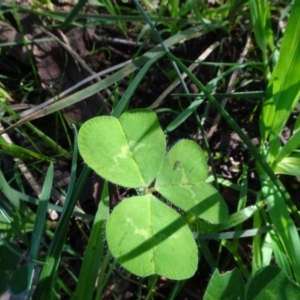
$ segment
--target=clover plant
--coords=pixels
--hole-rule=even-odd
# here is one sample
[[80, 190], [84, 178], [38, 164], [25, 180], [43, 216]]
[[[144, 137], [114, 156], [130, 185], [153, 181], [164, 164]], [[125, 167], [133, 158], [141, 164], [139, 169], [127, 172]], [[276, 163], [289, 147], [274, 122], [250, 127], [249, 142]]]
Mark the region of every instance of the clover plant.
[[92, 119], [83, 124], [80, 130], [78, 140], [79, 150], [84, 160], [94, 171], [105, 179], [123, 187], [136, 189], [138, 195], [121, 201], [113, 210], [107, 221], [106, 230], [107, 243], [112, 254], [123, 267], [137, 276], [148, 276], [152, 274], [157, 274], [172, 279], [179, 280], [191, 277], [197, 269], [198, 259], [197, 245], [193, 235], [185, 221], [181, 216], [180, 211], [187, 212], [212, 223], [221, 223], [227, 218], [228, 212], [224, 200], [214, 187], [205, 182], [207, 175], [207, 166], [204, 153], [196, 142], [189, 140], [181, 140], [172, 147], [166, 155], [166, 140], [155, 113], [145, 110], [134, 110], [125, 113], [118, 119], [111, 116], [101, 116]]

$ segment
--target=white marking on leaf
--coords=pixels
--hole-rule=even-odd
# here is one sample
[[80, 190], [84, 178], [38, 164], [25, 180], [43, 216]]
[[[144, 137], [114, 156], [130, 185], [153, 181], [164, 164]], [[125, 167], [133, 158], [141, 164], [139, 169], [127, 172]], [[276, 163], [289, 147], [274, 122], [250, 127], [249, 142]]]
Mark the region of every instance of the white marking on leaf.
[[189, 182], [189, 180], [187, 176], [184, 168], [182, 168], [180, 169], [181, 173], [181, 183], [185, 183]]
[[132, 220], [133, 222], [132, 218], [127, 217], [126, 220], [127, 225], [128, 224], [132, 224]]
[[146, 239], [150, 238], [149, 237], [149, 234], [147, 230], [143, 229], [135, 228], [134, 234], [137, 235], [139, 235], [145, 238]]
[[129, 141], [129, 146], [131, 150], [132, 148], [135, 152], [142, 148], [147, 147], [147, 144], [143, 143], [139, 143], [136, 141], [133, 140]]
[[119, 153], [113, 157], [114, 162], [117, 164], [120, 159], [124, 159], [128, 158], [129, 154], [130, 155], [128, 146], [127, 145], [123, 145], [125, 146], [122, 146]]

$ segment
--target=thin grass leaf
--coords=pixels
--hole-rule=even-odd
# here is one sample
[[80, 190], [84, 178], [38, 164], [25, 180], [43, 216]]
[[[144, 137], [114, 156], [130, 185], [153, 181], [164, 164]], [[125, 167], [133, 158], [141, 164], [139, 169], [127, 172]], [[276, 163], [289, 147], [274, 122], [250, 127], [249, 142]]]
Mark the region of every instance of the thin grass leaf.
[[11, 144], [7, 142], [2, 138], [0, 138], [0, 146], [4, 147], [0, 151], [1, 152], [8, 155], [22, 159], [32, 159], [32, 158], [36, 159], [40, 161], [54, 162], [58, 161], [54, 158], [45, 156], [41, 154], [22, 147], [18, 146], [14, 144]]
[[[109, 214], [109, 199], [108, 184], [106, 180], [103, 190], [100, 201], [93, 225], [83, 260], [77, 285], [75, 294], [78, 299], [93, 299], [94, 289], [96, 285], [99, 271], [101, 264], [100, 264], [104, 259], [105, 231], [105, 225], [107, 221]], [[102, 282], [98, 282], [98, 284], [102, 284]]]
[[275, 257], [276, 262], [281, 269], [285, 271], [285, 273], [290, 277], [288, 278], [292, 278], [294, 277], [293, 272], [291, 268], [291, 266], [287, 256], [280, 241], [279, 242], [278, 236], [274, 231], [270, 231], [269, 234], [270, 234], [271, 242], [272, 249]]
[[234, 244], [226, 240], [222, 240], [222, 245], [231, 253], [239, 268], [239, 269], [242, 273], [246, 279], [250, 278], [251, 274], [248, 269], [247, 266], [247, 265], [242, 259], [238, 252], [233, 245]]
[[[300, 71], [299, 67], [300, 63], [300, 42], [298, 34], [300, 30], [300, 1], [295, 1], [291, 14], [289, 18], [283, 39], [279, 59], [273, 72], [267, 88], [267, 95], [263, 105], [260, 123], [260, 130], [263, 141], [269, 139], [270, 142], [277, 139], [291, 114], [291, 113], [298, 101], [300, 94]], [[273, 148], [271, 144], [270, 147], [271, 161], [275, 157], [277, 150], [277, 146]]]
[[139, 85], [142, 80], [147, 73], [148, 71], [155, 62], [165, 56], [165, 52], [161, 52], [156, 56], [149, 59], [139, 72], [134, 78], [133, 80], [125, 92], [118, 104], [114, 111], [113, 109], [112, 115], [118, 118], [121, 115], [125, 108], [129, 103], [131, 97], [136, 89]]
[[61, 253], [65, 242], [65, 238], [67, 233], [67, 229], [69, 225], [70, 218], [72, 214], [78, 198], [77, 192], [77, 186], [75, 186], [76, 171], [77, 161], [77, 131], [74, 126], [74, 146], [72, 162], [71, 176], [68, 191], [66, 197], [66, 201], [54, 236], [52, 240], [45, 260], [45, 264], [42, 269], [40, 275], [38, 284], [36, 289], [34, 293], [33, 299], [39, 300], [40, 299], [51, 299], [55, 293], [55, 289], [54, 289], [58, 266], [61, 258]]
[[287, 211], [286, 206], [282, 198], [280, 192], [276, 188], [272, 182], [268, 180], [263, 181], [262, 191], [266, 198], [267, 203], [268, 201], [269, 214], [273, 224], [274, 224], [279, 241], [280, 241], [286, 255], [293, 271], [295, 279], [300, 284], [300, 252], [298, 251], [300, 248], [300, 241], [298, 232], [296, 227], [293, 221], [289, 215]]
[[[101, 282], [101, 283], [98, 287], [95, 299], [100, 299], [101, 296], [105, 287], [106, 286], [107, 286], [108, 281], [114, 270], [117, 265], [117, 261], [115, 259], [111, 264], [106, 274], [103, 273], [105, 272], [101, 272], [99, 278], [99, 282]], [[105, 258], [103, 265], [103, 270], [106, 270], [108, 265], [111, 258], [111, 255], [109, 251], [108, 251]]]
[[266, 68], [267, 66], [268, 59], [267, 52], [267, 47], [268, 45], [273, 52], [274, 46], [273, 36], [270, 21], [270, 10], [269, 5], [267, 0], [250, 0], [249, 3], [250, 8], [250, 12], [254, 33], [256, 42], [261, 50], [263, 55], [263, 61]]
[[203, 103], [204, 99], [199, 99], [194, 101], [181, 113], [165, 128], [165, 132], [167, 133], [172, 131], [174, 130], [187, 120], [190, 115], [194, 113], [197, 108]]
[[60, 155], [64, 157], [66, 159], [70, 159], [71, 157], [70, 153], [63, 148], [56, 142], [50, 138], [50, 137], [45, 134], [35, 126], [28, 122], [26, 125], [39, 137], [51, 148], [55, 151], [59, 153], [57, 154]]
[[170, 300], [178, 299], [176, 298], [180, 292], [183, 288], [186, 282], [186, 280], [182, 280], [180, 281], [176, 281], [167, 299]]
[[[234, 190], [239, 191], [241, 190], [241, 188], [239, 184], [235, 184], [230, 181], [223, 178], [217, 178], [218, 182], [218, 183], [222, 185], [230, 188]], [[252, 193], [251, 194], [256, 196], [258, 192], [252, 189], [249, 188], [247, 189], [248, 193]], [[214, 178], [212, 177], [214, 176], [209, 176], [206, 182], [212, 182]]]
[[0, 208], [0, 230], [3, 230], [11, 228], [11, 226], [9, 225], [12, 221], [11, 217], [7, 212], [6, 210], [1, 207]]
[[187, 218], [187, 222], [192, 226], [193, 230], [197, 231], [199, 233], [214, 232], [226, 230], [233, 227], [238, 226], [238, 225], [243, 223], [264, 207], [265, 207], [266, 203], [265, 201], [261, 201], [257, 203], [255, 204], [257, 205], [252, 205], [244, 208], [234, 213], [229, 215], [225, 222], [224, 222], [220, 224], [213, 224], [205, 222], [202, 220], [195, 220], [191, 219], [190, 221], [188, 217]]
[[[54, 171], [53, 164], [50, 164], [45, 179], [40, 197], [40, 199], [36, 214], [36, 217], [32, 234], [30, 253], [30, 259], [28, 268], [29, 280], [28, 287], [28, 291], [30, 291], [32, 287], [34, 276], [36, 264], [37, 263], [33, 262], [38, 260], [39, 251], [42, 237], [44, 230], [46, 219], [48, 204], [50, 198], [53, 181], [53, 173]], [[29, 295], [28, 293], [27, 299], [29, 299]]]
[[[299, 17], [300, 9], [300, 1], [294, 2], [294, 4], [287, 26], [283, 40], [278, 62], [273, 73], [267, 89], [267, 95], [263, 107], [261, 116], [260, 129], [263, 145], [268, 138], [271, 144], [268, 150], [262, 149], [266, 154], [266, 160], [270, 162], [277, 172], [278, 161], [286, 160], [290, 157], [286, 157], [293, 149], [297, 145], [297, 141], [292, 139], [288, 146], [281, 149], [281, 144], [279, 136], [299, 98], [300, 88], [300, 72], [298, 66], [300, 62], [300, 43], [297, 33], [300, 28], [300, 21]], [[277, 252], [276, 259], [288, 273], [287, 260], [291, 267], [295, 278], [299, 284], [300, 276], [300, 256], [298, 252], [300, 245], [300, 241], [294, 221], [290, 217], [287, 211], [285, 200], [291, 200], [282, 197], [280, 189], [275, 188], [274, 181], [270, 182], [269, 178], [264, 171], [258, 168], [262, 184], [262, 190], [268, 204], [270, 218], [276, 229], [276, 235], [271, 235], [272, 239], [279, 238], [273, 241], [278, 247], [282, 246], [283, 251]], [[299, 227], [299, 220], [297, 214], [297, 209], [289, 202], [290, 207], [292, 208], [295, 221]], [[286, 255], [288, 259], [283, 259], [281, 255]], [[276, 157], [280, 159], [273, 163]], [[293, 171], [290, 167], [288, 171]], [[282, 154], [279, 153], [283, 150]]]
[[219, 226], [218, 230], [225, 230], [241, 224], [251, 217], [266, 205], [266, 201], [262, 201], [253, 205], [252, 205], [239, 210], [235, 213], [231, 214], [226, 221]]
[[241, 182], [239, 182], [241, 186], [241, 187], [239, 199], [237, 210], [239, 211], [245, 208], [246, 206], [247, 199], [248, 185], [248, 166], [243, 164], [243, 168], [241, 177], [239, 181]]
[[145, 300], [148, 300], [153, 299], [155, 288], [157, 282], [159, 278], [159, 276], [157, 275], [152, 275], [147, 278], [148, 284], [147, 283], [148, 289], [148, 294], [146, 296]]
[[[272, 246], [273, 238], [272, 240], [271, 235], [272, 231], [271, 231], [267, 233], [264, 238], [261, 246], [262, 258], [262, 264], [260, 268], [270, 265], [273, 257], [274, 246]], [[290, 267], [289, 268], [290, 270]], [[254, 272], [253, 273], [254, 275]]]
[[213, 239], [217, 240], [224, 239], [229, 240], [227, 239], [243, 238], [250, 237], [268, 232], [273, 229], [273, 226], [263, 226], [265, 227], [236, 231], [231, 231], [219, 233], [201, 233], [197, 234], [197, 238], [200, 240], [207, 239]]
[[0, 171], [0, 190], [15, 207], [15, 208], [19, 209], [20, 207], [20, 201], [18, 196], [16, 192], [10, 186], [7, 182], [1, 170]]
[[78, 14], [83, 7], [87, 2], [87, 0], [79, 0], [71, 11], [67, 16], [63, 24], [61, 25], [64, 27], [69, 26], [70, 24]]
[[[132, 22], [141, 23], [144, 19], [144, 18], [133, 13], [132, 14], [120, 15], [102, 14], [98, 14], [78, 13], [76, 17], [84, 22], [79, 22], [73, 21], [68, 24], [71, 26], [86, 27], [91, 26], [95, 26], [95, 23], [101, 23], [113, 25], [117, 22], [123, 22], [134, 23]], [[61, 11], [56, 11], [38, 10], [23, 6], [18, 6], [7, 3], [2, 3], [2, 6], [7, 8], [6, 12], [12, 12], [14, 9], [18, 12], [29, 13], [64, 23], [69, 13]], [[149, 12], [149, 16], [153, 22], [157, 22], [161, 18], [161, 22], [169, 23], [176, 22], [177, 20], [168, 16], [159, 17], [156, 12]], [[199, 19], [191, 17], [187, 19], [187, 24], [199, 24]], [[59, 23], [59, 28], [61, 25]]]
[[[149, 109], [153, 109], [159, 106], [162, 102], [167, 96], [169, 94], [179, 85], [180, 81], [178, 78], [167, 87], [162, 93], [148, 108]], [[214, 50], [218, 47], [220, 43], [216, 42], [211, 45], [188, 67], [191, 72], [203, 62], [212, 52]], [[184, 79], [188, 76], [184, 73], [182, 74], [181, 75], [182, 79]], [[185, 94], [185, 96], [189, 97], [190, 96]]]
[[297, 131], [296, 133], [291, 136], [291, 137], [282, 148], [279, 152], [274, 161], [273, 165], [275, 168], [277, 163], [282, 162], [282, 160], [288, 156], [294, 151], [299, 148], [300, 144], [300, 131]]
[[201, 251], [201, 252], [204, 257], [206, 261], [209, 265], [211, 269], [213, 269], [217, 268], [218, 264], [217, 260], [214, 257], [205, 240], [197, 237], [197, 243], [199, 244]]
[[67, 299], [75, 299], [75, 295], [74, 294], [71, 290], [67, 283], [68, 282], [65, 282], [60, 278], [58, 276], [57, 281], [58, 284], [65, 293], [66, 294], [65, 297], [70, 297]]
[[[233, 99], [244, 99], [246, 100], [248, 98], [261, 98], [265, 97], [265, 92], [260, 91], [257, 91], [253, 92], [244, 92], [226, 93], [212, 93], [211, 95], [216, 98], [229, 98], [229, 97]], [[206, 98], [206, 96], [202, 93], [203, 94], [196, 93], [192, 93], [189, 95], [196, 97], [202, 98]], [[173, 95], [183, 97], [187, 97], [188, 95], [181, 93], [173, 93]], [[223, 74], [225, 75], [225, 71]]]
[[[11, 189], [12, 192], [21, 200], [32, 204], [37, 205], [39, 204], [39, 200], [33, 197], [29, 196], [14, 189]], [[84, 220], [92, 221], [94, 220], [94, 216], [88, 214], [84, 214], [80, 212], [75, 209], [73, 213], [73, 216], [75, 216]], [[49, 203], [48, 204], [48, 209], [54, 210], [58, 212], [62, 212], [63, 211], [63, 207]], [[56, 222], [54, 223], [47, 223], [47, 228], [52, 228], [51, 224], [56, 224]]]
[[[146, 13], [140, 4], [138, 0], [133, 0], [137, 8], [141, 13], [143, 16], [145, 20], [149, 25], [154, 35], [155, 35], [161, 46], [164, 50], [166, 53], [170, 52], [167, 45], [166, 44], [163, 40], [160, 34], [157, 29], [154, 25], [151, 20]], [[172, 66], [175, 71], [178, 78], [182, 86], [182, 87], [186, 94], [189, 94], [188, 88], [187, 87], [177, 65], [175, 61], [171, 60], [171, 62]]]
[[[102, 2], [108, 11], [112, 16], [118, 16], [120, 14], [120, 10], [118, 4], [109, 0], [102, 0]], [[122, 32], [125, 37], [127, 37], [127, 29], [122, 22], [118, 21], [117, 20], [117, 24], [119, 28]]]
[[[244, 209], [246, 208], [247, 197], [248, 181], [248, 165], [247, 167], [244, 163], [243, 165], [242, 174], [239, 180], [241, 187], [238, 204], [237, 208], [237, 212], [239, 212]], [[237, 250], [239, 242], [239, 239], [234, 239], [233, 242], [233, 247]], [[242, 230], [242, 223], [236, 225], [235, 228], [236, 231]]]
[[299, 155], [297, 156], [293, 156], [284, 158], [284, 159], [277, 164], [274, 168], [274, 173], [279, 174], [283, 174], [295, 176], [295, 177], [300, 178], [300, 167], [299, 169], [300, 163], [300, 159]]
[[[178, 127], [184, 122], [185, 122], [190, 115], [194, 113], [204, 100], [204, 96], [203, 94], [199, 94], [200, 96], [195, 100], [182, 112], [166, 127], [165, 132], [170, 132], [174, 130]], [[227, 75], [236, 70], [238, 70], [247, 66], [249, 66], [249, 63], [245, 63], [243, 64], [239, 64], [227, 70], [213, 79], [207, 83], [206, 88], [210, 91], [214, 89], [217, 85], [217, 83]], [[155, 107], [157, 100], [149, 107], [151, 108]], [[185, 94], [184, 97], [188, 97], [192, 94]], [[183, 74], [182, 77], [184, 78], [187, 74]], [[192, 70], [190, 66], [189, 69], [192, 73]], [[231, 98], [231, 94], [229, 94], [230, 96]]]
[[[252, 268], [252, 274], [253, 274], [261, 268], [263, 267], [263, 256], [262, 249], [263, 237], [260, 235], [255, 235], [252, 240], [253, 253], [252, 262], [251, 260]], [[262, 215], [261, 211], [258, 213], [254, 214], [253, 219], [253, 228], [260, 228], [264, 226]], [[257, 195], [256, 200], [257, 198], [257, 203], [260, 199], [258, 195]]]
[[240, 11], [243, 6], [247, 1], [245, 0], [228, 0], [227, 3], [229, 9], [228, 10], [228, 18], [231, 24], [233, 25], [234, 22], [237, 17], [240, 13]]

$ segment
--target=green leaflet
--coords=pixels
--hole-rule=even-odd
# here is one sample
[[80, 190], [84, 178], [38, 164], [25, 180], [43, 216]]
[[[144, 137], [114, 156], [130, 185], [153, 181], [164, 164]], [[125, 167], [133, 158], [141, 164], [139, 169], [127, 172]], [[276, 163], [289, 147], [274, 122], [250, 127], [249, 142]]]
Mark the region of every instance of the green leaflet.
[[107, 241], [112, 254], [119, 262], [122, 266], [138, 276], [148, 276], [154, 274], [162, 275], [170, 279], [179, 280], [193, 276], [197, 269], [198, 261], [197, 245], [192, 234], [187, 225], [178, 213], [151, 195], [132, 197], [120, 203], [113, 211], [107, 223]]

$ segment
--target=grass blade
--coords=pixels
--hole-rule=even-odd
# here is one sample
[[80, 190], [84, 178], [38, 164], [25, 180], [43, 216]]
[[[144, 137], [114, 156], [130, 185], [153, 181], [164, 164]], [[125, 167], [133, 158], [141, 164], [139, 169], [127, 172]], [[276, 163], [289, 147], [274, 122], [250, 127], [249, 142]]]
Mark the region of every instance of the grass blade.
[[261, 50], [262, 51], [264, 66], [267, 67], [268, 60], [267, 53], [267, 46], [269, 45], [272, 52], [274, 48], [273, 36], [271, 28], [270, 19], [270, 10], [269, 5], [267, 0], [250, 0], [249, 3], [250, 7], [250, 11], [253, 28], [256, 42]]
[[126, 91], [115, 109], [112, 114], [113, 116], [118, 117], [121, 115], [124, 110], [124, 109], [128, 104], [131, 97], [138, 86], [150, 68], [156, 61], [165, 56], [165, 52], [160, 52], [157, 56], [153, 57], [146, 62], [146, 63], [135, 77]]
[[300, 131], [297, 131], [296, 133], [292, 135], [292, 136], [286, 143], [282, 148], [276, 157], [273, 165], [274, 167], [285, 158], [298, 148], [299, 148], [300, 144]]
[[37, 287], [33, 297], [33, 299], [51, 299], [55, 292], [54, 289], [58, 266], [60, 261], [62, 249], [65, 242], [65, 238], [67, 233], [67, 229], [69, 225], [70, 218], [73, 212], [75, 205], [77, 201], [76, 189], [74, 189], [75, 185], [75, 181], [77, 161], [77, 131], [74, 126], [74, 149], [73, 154], [71, 176], [69, 186], [63, 211], [61, 216], [54, 236], [49, 248], [44, 267], [42, 269]]
[[[291, 14], [289, 18], [283, 40], [279, 58], [267, 88], [267, 95], [263, 105], [260, 123], [260, 130], [263, 141], [269, 138], [270, 142], [277, 139], [291, 114], [291, 113], [298, 101], [300, 94], [300, 71], [299, 67], [300, 63], [300, 42], [298, 34], [300, 30], [300, 1], [295, 1]], [[277, 149], [277, 147], [271, 148], [270, 151], [271, 155], [271, 159], [275, 157]]]
[[[97, 281], [99, 270], [101, 266], [101, 262], [104, 258], [105, 232], [105, 225], [107, 221], [109, 214], [109, 199], [108, 184], [109, 183], [105, 182], [101, 198], [95, 218], [84, 257], [77, 285], [75, 294], [78, 299], [93, 299], [94, 289]], [[98, 284], [102, 284], [100, 281]]]
[[78, 14], [82, 8], [87, 2], [87, 0], [79, 0], [77, 3], [68, 15], [65, 20], [63, 24], [61, 25], [64, 27], [70, 25], [70, 24]]
[[300, 242], [298, 232], [294, 223], [288, 213], [286, 207], [285, 203], [282, 199], [280, 192], [276, 189], [273, 183], [268, 180], [263, 181], [264, 184], [262, 188], [263, 193], [266, 197], [268, 203], [269, 213], [276, 230], [276, 234], [280, 241], [290, 263], [293, 270], [294, 275], [297, 282], [300, 283], [300, 252], [299, 254]]
[[20, 208], [20, 200], [15, 190], [12, 189], [8, 183], [3, 175], [3, 174], [0, 168], [0, 189], [10, 202], [18, 209]]
[[40, 198], [39, 204], [37, 209], [35, 222], [33, 231], [30, 252], [30, 259], [28, 269], [29, 278], [28, 291], [30, 291], [33, 281], [36, 263], [33, 261], [37, 261], [39, 252], [40, 245], [43, 233], [46, 220], [46, 216], [48, 207], [48, 203], [50, 198], [52, 185], [53, 181], [53, 175], [54, 171], [53, 164], [50, 164], [45, 179]]

